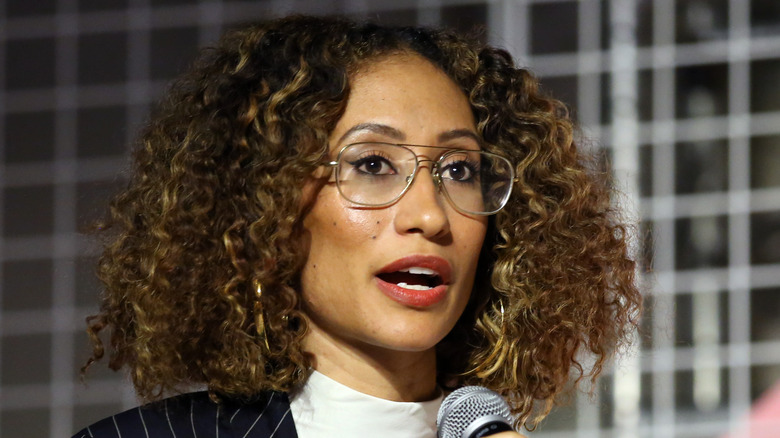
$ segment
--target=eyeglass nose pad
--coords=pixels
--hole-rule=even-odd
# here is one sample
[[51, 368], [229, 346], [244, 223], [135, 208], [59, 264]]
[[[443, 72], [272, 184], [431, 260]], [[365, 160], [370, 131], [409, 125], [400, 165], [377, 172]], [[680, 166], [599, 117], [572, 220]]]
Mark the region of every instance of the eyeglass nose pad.
[[[442, 181], [439, 172], [439, 162], [429, 159], [425, 158], [418, 161], [417, 165], [418, 169], [421, 163], [427, 162], [431, 163], [430, 166], [430, 170], [432, 179], [439, 193], [442, 189]], [[413, 177], [413, 175], [406, 178], [407, 185]]]
[[443, 185], [441, 177], [439, 171], [439, 163], [437, 162], [432, 164], [431, 175], [434, 182], [434, 183], [439, 191], [441, 191], [443, 187]]

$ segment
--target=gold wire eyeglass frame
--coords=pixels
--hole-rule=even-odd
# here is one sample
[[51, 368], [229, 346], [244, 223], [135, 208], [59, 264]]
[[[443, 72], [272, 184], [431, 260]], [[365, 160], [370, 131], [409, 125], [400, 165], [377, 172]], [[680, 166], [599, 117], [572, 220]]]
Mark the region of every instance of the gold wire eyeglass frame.
[[[383, 207], [393, 204], [409, 190], [416, 176], [421, 163], [431, 162], [431, 175], [438, 190], [444, 194], [450, 204], [457, 210], [466, 214], [486, 216], [495, 214], [505, 207], [511, 195], [513, 184], [518, 180], [515, 176], [514, 167], [508, 159], [500, 155], [480, 150], [423, 145], [382, 142], [358, 142], [345, 145], [340, 149], [336, 159], [322, 164], [328, 167], [335, 167], [335, 181], [340, 195], [348, 201], [358, 205], [369, 207]], [[340, 171], [340, 163], [346, 150], [359, 145], [373, 145], [399, 147], [408, 150], [415, 158], [415, 166], [411, 174], [406, 177], [406, 185], [400, 193], [387, 202], [377, 203], [367, 203], [353, 200], [344, 193], [341, 186]], [[483, 212], [466, 210], [457, 205], [448, 192], [439, 172], [441, 165], [446, 159], [455, 153], [478, 153], [505, 163], [508, 173], [506, 194], [502, 198], [498, 208]], [[432, 149], [445, 151], [435, 160], [425, 158], [421, 159], [410, 147]]]

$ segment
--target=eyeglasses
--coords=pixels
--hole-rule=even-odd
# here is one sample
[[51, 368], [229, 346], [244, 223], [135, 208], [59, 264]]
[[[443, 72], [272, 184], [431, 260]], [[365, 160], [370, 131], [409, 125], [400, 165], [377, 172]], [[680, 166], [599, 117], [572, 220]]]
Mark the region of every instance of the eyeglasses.
[[[346, 145], [340, 150], [336, 159], [325, 164], [335, 168], [335, 180], [340, 193], [347, 201], [364, 206], [380, 207], [394, 203], [409, 189], [422, 162], [432, 162], [430, 169], [435, 184], [445, 195], [453, 207], [464, 213], [478, 215], [493, 215], [506, 206], [515, 180], [513, 167], [509, 160], [499, 155], [483, 151], [442, 147], [374, 142], [360, 142]], [[409, 147], [433, 149], [439, 156], [435, 161], [417, 155]]]

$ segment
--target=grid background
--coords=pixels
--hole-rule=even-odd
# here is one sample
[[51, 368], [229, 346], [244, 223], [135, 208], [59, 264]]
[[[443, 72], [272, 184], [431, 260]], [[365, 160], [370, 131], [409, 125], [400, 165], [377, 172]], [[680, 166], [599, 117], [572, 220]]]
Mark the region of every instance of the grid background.
[[506, 48], [543, 78], [543, 86], [570, 105], [591, 143], [610, 152], [628, 211], [641, 220], [635, 252], [653, 272], [642, 276], [649, 306], [635, 354], [625, 356], [590, 397], [579, 395], [553, 413], [532, 437], [646, 436], [651, 437], [720, 437], [742, 431], [749, 408], [780, 379], [780, 59], [780, 2], [776, 0], [405, 0], [385, 1], [255, 0], [0, 0], [0, 296], [0, 437], [62, 437], [93, 421], [137, 404], [125, 378], [96, 365], [89, 374], [86, 386], [78, 381], [78, 370], [88, 356], [83, 319], [95, 311], [99, 288], [91, 273], [96, 250], [80, 232], [101, 212], [107, 197], [123, 184], [129, 144], [153, 101], [200, 47], [214, 42], [226, 24], [292, 13], [342, 13], [393, 24], [440, 24], [464, 30], [484, 24], [488, 40]]

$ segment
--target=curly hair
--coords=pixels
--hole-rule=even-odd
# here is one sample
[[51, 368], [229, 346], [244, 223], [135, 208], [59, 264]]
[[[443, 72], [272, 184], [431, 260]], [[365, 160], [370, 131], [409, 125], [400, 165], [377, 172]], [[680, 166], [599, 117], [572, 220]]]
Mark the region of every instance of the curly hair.
[[[100, 313], [87, 319], [94, 352], [87, 366], [105, 355], [101, 332], [109, 329], [109, 367], [128, 368], [138, 395], [149, 401], [192, 385], [204, 385], [213, 393], [245, 398], [267, 389], [287, 391], [306, 379], [311, 359], [300, 345], [307, 328], [300, 307], [300, 273], [307, 255], [301, 252], [303, 184], [328, 155], [328, 136], [344, 110], [350, 91], [350, 77], [370, 62], [398, 53], [417, 53], [445, 72], [467, 95], [486, 150], [508, 157], [515, 164], [518, 177], [510, 203], [490, 220], [471, 299], [454, 329], [437, 347], [438, 380], [446, 388], [479, 383], [507, 396], [519, 423], [531, 428], [546, 415], [569, 381], [598, 376], [606, 360], [636, 326], [640, 305], [626, 228], [612, 206], [609, 179], [574, 142], [574, 127], [563, 104], [540, 92], [537, 81], [528, 71], [516, 67], [509, 53], [449, 31], [407, 27], [385, 27], [342, 19], [296, 16], [240, 27], [225, 34], [216, 47], [203, 50], [191, 69], [174, 82], [138, 141], [130, 183], [114, 200], [101, 230], [105, 241], [97, 272], [105, 287]], [[255, 282], [262, 283], [266, 336], [262, 341], [255, 331]], [[581, 358], [588, 352], [595, 358], [588, 368]]]

